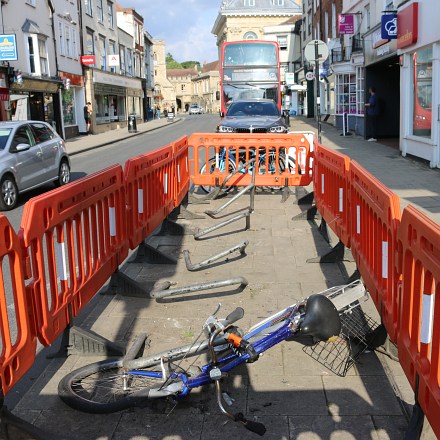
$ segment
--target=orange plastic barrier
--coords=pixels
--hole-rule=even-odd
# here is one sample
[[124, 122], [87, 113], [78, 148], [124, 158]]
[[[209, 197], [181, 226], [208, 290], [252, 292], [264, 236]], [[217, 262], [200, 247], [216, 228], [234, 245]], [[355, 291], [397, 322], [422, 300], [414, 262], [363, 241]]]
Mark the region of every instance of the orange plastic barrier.
[[[398, 269], [402, 271], [401, 310], [400, 330], [398, 340], [399, 360], [414, 390], [417, 390], [419, 403], [437, 437], [440, 438], [440, 286], [440, 226], [435, 223], [414, 207], [409, 206], [404, 209], [398, 233], [399, 252]], [[420, 381], [417, 388], [417, 375]]]
[[174, 163], [173, 152], [173, 143], [152, 152], [129, 159], [125, 164], [124, 172], [127, 192], [127, 208], [126, 219], [130, 248], [134, 249], [150, 234], [156, 229], [174, 208], [175, 199], [174, 194], [174, 185], [172, 181], [174, 174], [173, 167]]
[[174, 142], [173, 146], [174, 166], [174, 170], [175, 174], [173, 178], [174, 188], [174, 207], [178, 207], [188, 192], [190, 184], [190, 173], [188, 151], [188, 141], [187, 137], [182, 137], [182, 138]]
[[[0, 256], [2, 263], [0, 267], [0, 308], [1, 350], [0, 367], [1, 389], [3, 397], [32, 365], [35, 359], [36, 347], [35, 323], [32, 319], [32, 304], [27, 302], [23, 269], [21, 247], [18, 237], [6, 217], [0, 214]], [[13, 308], [8, 308], [8, 303], [12, 303]]]
[[51, 344], [70, 322], [69, 304], [73, 318], [98, 291], [128, 255], [128, 243], [126, 233], [125, 189], [122, 168], [117, 164], [70, 184], [32, 199], [25, 206], [19, 236], [23, 245], [27, 271], [30, 282], [27, 286], [28, 296], [34, 298], [35, 302], [37, 331], [39, 340], [45, 345]]
[[357, 163], [351, 160], [350, 167], [350, 217], [349, 221], [351, 233], [351, 249], [357, 265], [390, 337], [393, 341], [397, 340], [399, 309], [399, 300], [397, 290], [397, 284], [401, 275], [395, 269], [395, 259], [397, 235], [397, 229], [400, 223], [401, 215], [399, 197]]
[[329, 227], [334, 231], [341, 241], [346, 247], [350, 247], [351, 229], [350, 231], [349, 198], [349, 175], [350, 159], [346, 156], [327, 148], [316, 142], [315, 144], [313, 177], [314, 187], [314, 195], [316, 206]]
[[[255, 186], [306, 186], [312, 182], [310, 143], [302, 133], [275, 134], [233, 134], [211, 133], [194, 133], [188, 139], [191, 161], [191, 177], [194, 185], [219, 186], [234, 169], [256, 157], [256, 163], [250, 165], [247, 169], [237, 173], [227, 181], [227, 186], [246, 186], [250, 184], [255, 169]], [[271, 155], [274, 160], [269, 160]], [[301, 164], [301, 173], [299, 170]]]

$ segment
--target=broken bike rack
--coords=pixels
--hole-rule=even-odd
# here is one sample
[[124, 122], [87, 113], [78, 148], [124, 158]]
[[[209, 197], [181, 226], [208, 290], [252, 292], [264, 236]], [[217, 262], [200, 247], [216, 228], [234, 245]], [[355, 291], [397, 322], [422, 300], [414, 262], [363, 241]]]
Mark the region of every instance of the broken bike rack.
[[237, 277], [224, 280], [221, 280], [204, 283], [199, 283], [191, 285], [175, 288], [164, 290], [154, 290], [150, 292], [150, 297], [157, 299], [164, 298], [175, 295], [180, 294], [199, 292], [199, 291], [219, 288], [234, 285], [238, 285], [243, 288], [248, 285], [248, 281], [243, 277]]
[[212, 256], [207, 259], [200, 262], [196, 264], [192, 264], [189, 255], [189, 251], [185, 250], [183, 252], [187, 269], [187, 270], [192, 271], [196, 271], [205, 267], [218, 260], [223, 257], [227, 256], [237, 251], [242, 255], [246, 254], [245, 253], [245, 248], [250, 243], [246, 240], [218, 254]]

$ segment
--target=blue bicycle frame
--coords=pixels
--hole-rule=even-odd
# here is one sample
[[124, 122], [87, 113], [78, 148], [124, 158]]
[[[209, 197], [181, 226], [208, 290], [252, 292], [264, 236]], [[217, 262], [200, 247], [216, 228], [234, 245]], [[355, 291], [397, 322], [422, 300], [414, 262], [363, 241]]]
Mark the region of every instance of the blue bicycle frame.
[[[278, 313], [274, 316], [266, 320], [244, 336], [242, 339], [249, 340], [263, 331], [283, 321], [285, 322], [269, 334], [252, 343], [253, 348], [258, 355], [266, 351], [279, 343], [284, 341], [295, 334], [298, 328], [294, 321], [294, 317], [297, 316], [300, 305], [294, 305]], [[215, 365], [211, 362], [201, 367], [202, 373], [196, 377], [191, 379], [187, 377], [184, 373], [172, 373], [171, 379], [181, 378], [185, 388], [175, 397], [179, 398], [185, 396], [193, 389], [213, 382], [209, 374], [210, 370], [215, 366], [220, 369], [222, 373], [226, 373], [249, 360], [250, 355], [246, 353], [237, 354], [233, 353], [222, 358], [218, 359]], [[151, 377], [160, 379], [164, 379], [162, 372], [156, 371], [130, 370], [128, 375]]]

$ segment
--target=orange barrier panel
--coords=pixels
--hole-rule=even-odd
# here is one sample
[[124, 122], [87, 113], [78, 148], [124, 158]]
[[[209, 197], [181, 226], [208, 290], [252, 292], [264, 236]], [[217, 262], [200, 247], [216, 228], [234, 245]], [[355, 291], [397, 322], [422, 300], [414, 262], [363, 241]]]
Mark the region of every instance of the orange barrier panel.
[[21, 226], [19, 233], [31, 282], [27, 285], [28, 295], [35, 298], [37, 318], [36, 323], [39, 340], [45, 345], [51, 344], [70, 322], [69, 304], [73, 318], [100, 289], [128, 255], [128, 244], [126, 232], [125, 190], [122, 167], [118, 165], [114, 165], [70, 184], [32, 199], [25, 205]]
[[[255, 186], [305, 186], [311, 183], [311, 162], [310, 143], [302, 133], [275, 134], [238, 134], [206, 133], [194, 133], [187, 139], [192, 159], [191, 170], [191, 178], [194, 184], [198, 185], [215, 186], [221, 185], [231, 171], [255, 157], [257, 163], [238, 173], [227, 181], [227, 186], [248, 186], [252, 180], [252, 174], [255, 169]], [[300, 162], [304, 168], [299, 172]], [[307, 153], [301, 157], [302, 150]]]
[[188, 192], [190, 184], [189, 158], [188, 155], [188, 141], [187, 137], [182, 137], [182, 138], [174, 142], [173, 148], [174, 164], [174, 168], [175, 174], [173, 178], [174, 184], [174, 207], [178, 207]]
[[315, 144], [313, 177], [314, 185], [314, 196], [317, 208], [329, 227], [333, 230], [341, 241], [347, 247], [351, 247], [350, 238], [351, 234], [350, 227], [349, 204], [349, 173], [350, 159], [346, 156], [327, 148], [316, 142]]
[[131, 249], [135, 249], [144, 239], [156, 229], [174, 208], [174, 185], [172, 181], [173, 177], [173, 143], [152, 152], [129, 159], [125, 164], [124, 172], [127, 192], [127, 219], [128, 237]]
[[1, 392], [4, 397], [7, 393], [32, 365], [35, 359], [36, 347], [35, 323], [33, 319], [32, 304], [27, 302], [23, 269], [21, 247], [18, 237], [6, 217], [0, 214], [0, 255], [2, 263], [0, 267], [0, 305], [1, 353], [0, 366]]
[[[438, 439], [440, 436], [440, 282], [440, 226], [412, 206], [407, 206], [404, 211], [398, 232], [399, 254], [399, 263], [397, 269], [402, 271], [401, 308], [401, 316], [398, 343], [399, 360], [413, 388], [417, 392], [418, 400]], [[419, 379], [418, 388], [416, 375]]]
[[401, 275], [395, 269], [395, 260], [397, 232], [401, 216], [399, 197], [356, 162], [351, 160], [350, 167], [350, 217], [349, 221], [351, 233], [351, 249], [361, 275], [362, 276], [391, 339], [396, 342], [398, 327], [398, 316], [399, 299], [397, 293], [397, 284]]

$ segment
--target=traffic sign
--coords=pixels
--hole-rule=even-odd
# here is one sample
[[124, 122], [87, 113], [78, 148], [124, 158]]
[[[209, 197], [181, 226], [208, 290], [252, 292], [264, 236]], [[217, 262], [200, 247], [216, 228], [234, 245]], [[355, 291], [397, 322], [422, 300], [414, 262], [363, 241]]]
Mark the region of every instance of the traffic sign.
[[311, 81], [315, 79], [315, 74], [313, 72], [309, 71], [310, 72], [307, 72], [305, 76], [306, 78], [306, 80]]
[[327, 59], [329, 55], [329, 51], [328, 47], [324, 41], [320, 40], [313, 40], [307, 44], [304, 50], [304, 54], [306, 59], [311, 63], [315, 63], [316, 58], [318, 60], [318, 64], [323, 64], [326, 59]]

